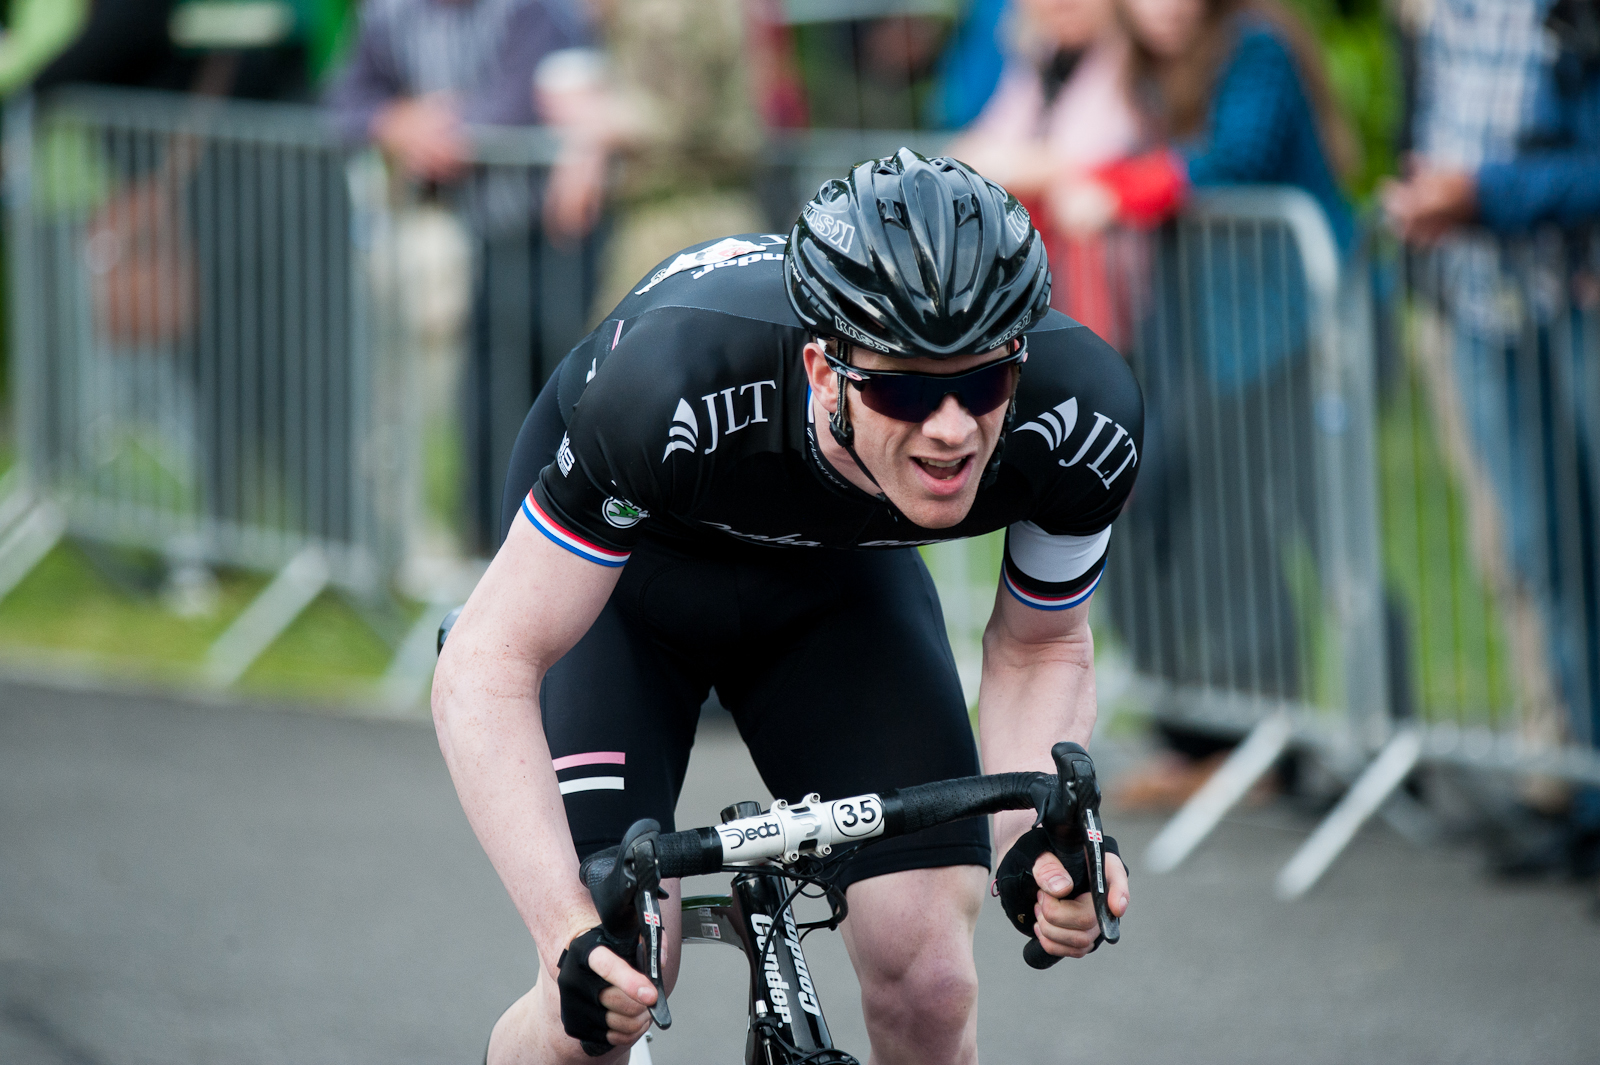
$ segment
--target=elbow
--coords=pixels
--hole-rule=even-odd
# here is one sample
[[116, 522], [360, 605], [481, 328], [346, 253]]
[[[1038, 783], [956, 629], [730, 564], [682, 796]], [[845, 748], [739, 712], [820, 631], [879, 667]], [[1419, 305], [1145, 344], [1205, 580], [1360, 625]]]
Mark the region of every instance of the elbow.
[[466, 679], [461, 662], [463, 648], [446, 645], [440, 652], [435, 668], [430, 695], [432, 717], [441, 747], [448, 758], [450, 750], [450, 737], [460, 731], [470, 700], [464, 700], [464, 683]]

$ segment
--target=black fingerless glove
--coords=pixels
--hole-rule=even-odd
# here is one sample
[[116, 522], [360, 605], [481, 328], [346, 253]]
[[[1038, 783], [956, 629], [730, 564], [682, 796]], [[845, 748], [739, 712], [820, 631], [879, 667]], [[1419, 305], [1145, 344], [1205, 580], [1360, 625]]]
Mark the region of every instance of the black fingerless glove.
[[[1003, 909], [1013, 926], [1026, 936], [1034, 936], [1035, 911], [1039, 889], [1032, 872], [1036, 859], [1050, 847], [1044, 827], [1037, 827], [1023, 834], [1006, 854], [998, 867], [995, 885]], [[1076, 848], [1061, 862], [1074, 884], [1068, 898], [1076, 898], [1090, 890], [1090, 875], [1082, 848]], [[1105, 835], [1102, 842], [1103, 853], [1121, 856], [1114, 837]]]
[[607, 1038], [606, 1010], [599, 1000], [600, 993], [612, 985], [589, 968], [588, 957], [596, 946], [605, 946], [626, 960], [630, 957], [629, 946], [617, 941], [597, 925], [575, 938], [558, 959], [558, 982], [561, 1021], [565, 1032], [580, 1043], [585, 1053], [594, 1058], [614, 1050]]

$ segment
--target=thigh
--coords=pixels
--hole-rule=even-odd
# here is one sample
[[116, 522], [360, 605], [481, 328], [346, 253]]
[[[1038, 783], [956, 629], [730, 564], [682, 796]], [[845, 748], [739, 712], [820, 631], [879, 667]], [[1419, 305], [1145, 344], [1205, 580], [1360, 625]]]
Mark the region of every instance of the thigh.
[[[625, 579], [585, 636], [547, 672], [540, 694], [544, 728], [563, 796], [572, 837], [580, 858], [618, 842], [635, 820], [652, 817], [666, 832], [674, 829], [674, 812], [685, 774], [700, 709], [709, 690], [709, 682], [682, 653], [664, 645], [656, 634], [626, 617], [618, 602], [634, 583], [647, 576], [636, 570]], [[636, 552], [627, 569], [646, 568], [651, 562]]]
[[[759, 770], [774, 795], [796, 801], [815, 789], [826, 799], [979, 773], [979, 761], [965, 701], [932, 580], [915, 550], [825, 555], [784, 570], [755, 575], [741, 583], [741, 616], [764, 646], [751, 649], [758, 668], [717, 689], [731, 709]], [[842, 863], [840, 886], [892, 872], [964, 864], [988, 866], [990, 856], [987, 821], [977, 818], [865, 847]], [[771, 615], [777, 602], [807, 604], [784, 613], [779, 626], [762, 629], [750, 619]]]

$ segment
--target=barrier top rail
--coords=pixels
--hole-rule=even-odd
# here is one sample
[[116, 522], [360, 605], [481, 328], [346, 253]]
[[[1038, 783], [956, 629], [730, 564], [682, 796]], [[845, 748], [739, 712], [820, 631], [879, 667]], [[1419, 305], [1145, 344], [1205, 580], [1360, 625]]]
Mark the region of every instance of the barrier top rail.
[[216, 98], [156, 90], [131, 91], [120, 88], [72, 85], [40, 94], [39, 101], [54, 117], [79, 117], [110, 129], [163, 134], [202, 135], [212, 140], [313, 149], [337, 149], [345, 145], [326, 121], [325, 112], [317, 106]]

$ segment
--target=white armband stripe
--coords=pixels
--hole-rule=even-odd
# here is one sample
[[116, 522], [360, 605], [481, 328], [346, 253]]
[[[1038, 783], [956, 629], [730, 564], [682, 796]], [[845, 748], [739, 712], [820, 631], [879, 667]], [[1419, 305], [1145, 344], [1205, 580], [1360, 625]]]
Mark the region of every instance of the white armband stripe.
[[1008, 545], [1011, 561], [1023, 575], [1045, 584], [1060, 584], [1074, 580], [1084, 575], [1105, 555], [1111, 533], [1110, 526], [1091, 536], [1051, 535], [1032, 522], [1023, 521], [1010, 525]]

